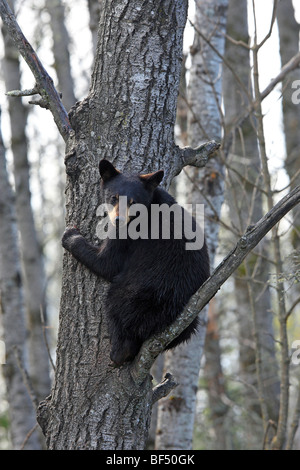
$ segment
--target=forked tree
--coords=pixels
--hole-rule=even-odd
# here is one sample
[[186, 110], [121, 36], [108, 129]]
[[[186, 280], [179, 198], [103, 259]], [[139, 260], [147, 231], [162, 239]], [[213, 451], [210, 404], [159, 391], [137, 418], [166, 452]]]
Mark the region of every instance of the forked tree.
[[[144, 173], [161, 169], [165, 170], [164, 187], [168, 188], [169, 184], [185, 165], [204, 166], [211, 154], [219, 148], [214, 141], [205, 143], [197, 149], [180, 148], [174, 144], [174, 128], [182, 52], [182, 43], [187, 13], [188, 0], [104, 0], [99, 26], [98, 42], [89, 93], [85, 99], [74, 106], [68, 116], [50, 78], [43, 68], [35, 53], [22, 34], [5, 1], [0, 0], [0, 13], [4, 23], [35, 76], [36, 84], [32, 92], [41, 94], [40, 104], [52, 112], [57, 126], [66, 144], [65, 162], [67, 175], [66, 198], [66, 225], [76, 225], [88, 240], [96, 243], [97, 207], [103, 202], [100, 190], [98, 166], [100, 159], [107, 158], [121, 171]], [[143, 449], [146, 442], [153, 403], [175, 386], [169, 374], [162, 383], [153, 389], [149, 368], [163, 348], [186, 327], [258, 242], [300, 199], [300, 189], [296, 188], [255, 225], [250, 228], [201, 289], [201, 296], [191, 300], [181, 317], [166, 331], [147, 341], [134, 361], [118, 368], [112, 366], [109, 356], [110, 347], [104, 300], [108, 284], [83, 267], [68, 253], [64, 254], [56, 372], [52, 394], [41, 403], [38, 410], [38, 421], [45, 433], [48, 449], [99, 449], [103, 450], [132, 449]]]

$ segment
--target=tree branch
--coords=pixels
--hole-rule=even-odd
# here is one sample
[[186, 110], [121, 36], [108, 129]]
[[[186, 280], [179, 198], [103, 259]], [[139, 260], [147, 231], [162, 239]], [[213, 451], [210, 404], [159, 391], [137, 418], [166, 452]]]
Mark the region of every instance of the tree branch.
[[260, 94], [260, 98], [261, 102], [266, 96], [268, 96], [278, 83], [282, 82], [286, 75], [290, 72], [299, 67], [300, 63], [300, 52], [299, 52], [294, 56], [284, 65], [279, 73], [269, 84]]
[[200, 288], [197, 296], [194, 295], [190, 300], [184, 311], [170, 327], [160, 334], [154, 336], [144, 343], [138, 355], [133, 362], [131, 366], [131, 373], [134, 380], [138, 383], [142, 383], [146, 378], [153, 363], [156, 358], [172, 340], [178, 336], [192, 321], [196, 316], [218, 291], [222, 285], [238, 267], [243, 261], [247, 255], [274, 226], [294, 207], [300, 202], [300, 184], [292, 191], [278, 202], [273, 208], [254, 225], [249, 227], [237, 243], [235, 248], [228, 254], [215, 270], [211, 276]]
[[241, 126], [251, 113], [256, 110], [260, 102], [264, 100], [272, 91], [278, 83], [282, 82], [286, 75], [295, 69], [299, 67], [300, 63], [300, 52], [299, 52], [293, 57], [284, 65], [279, 73], [260, 94], [260, 97], [258, 101], [254, 99], [241, 114], [236, 117], [232, 123], [230, 130], [227, 131], [228, 136], [231, 135], [231, 137], [226, 139], [226, 143], [222, 145], [226, 156], [232, 143], [233, 134], [236, 129]]
[[180, 173], [184, 166], [191, 165], [200, 168], [205, 167], [208, 161], [213, 155], [220, 147], [220, 143], [218, 143], [213, 140], [204, 143], [194, 149], [190, 147], [178, 148], [180, 147], [176, 146], [177, 150], [177, 165], [176, 170], [174, 176]]
[[31, 96], [39, 93], [38, 87], [33, 87], [32, 89], [18, 90], [14, 90], [6, 92], [5, 94], [10, 97], [16, 97]]
[[0, 0], [0, 15], [9, 35], [14, 42], [15, 45], [31, 70], [36, 80], [36, 84], [33, 90], [37, 92], [41, 95], [44, 106], [50, 109], [60, 133], [64, 139], [66, 141], [71, 130], [72, 130], [67, 113], [63, 105], [59, 94], [55, 88], [52, 79], [44, 68], [32, 47], [23, 34], [17, 22], [13, 13], [5, 0]]

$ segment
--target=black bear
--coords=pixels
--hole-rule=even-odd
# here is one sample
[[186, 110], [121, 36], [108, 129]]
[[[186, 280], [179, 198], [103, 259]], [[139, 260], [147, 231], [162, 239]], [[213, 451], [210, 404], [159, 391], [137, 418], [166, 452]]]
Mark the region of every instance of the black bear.
[[[127, 175], [120, 173], [108, 160], [101, 160], [99, 167], [105, 199], [111, 223], [106, 239], [98, 246], [91, 245], [76, 228], [67, 228], [62, 239], [63, 246], [78, 260], [98, 275], [111, 282], [107, 298], [107, 309], [111, 346], [110, 357], [115, 364], [120, 365], [127, 361], [131, 361], [137, 354], [143, 342], [154, 334], [161, 332], [178, 317], [191, 297], [209, 276], [209, 259], [205, 241], [196, 249], [187, 249], [187, 243], [192, 237], [187, 238], [185, 234], [184, 222], [187, 212], [163, 189], [159, 185], [164, 175], [162, 170], [144, 175]], [[196, 330], [198, 321], [197, 317], [179, 336], [168, 345], [166, 349], [170, 349], [187, 340]], [[156, 210], [155, 223], [151, 208], [171, 207], [169, 220]], [[193, 237], [199, 227], [190, 215]], [[169, 224], [169, 232], [165, 233], [165, 224]], [[136, 206], [139, 210], [131, 210]]]

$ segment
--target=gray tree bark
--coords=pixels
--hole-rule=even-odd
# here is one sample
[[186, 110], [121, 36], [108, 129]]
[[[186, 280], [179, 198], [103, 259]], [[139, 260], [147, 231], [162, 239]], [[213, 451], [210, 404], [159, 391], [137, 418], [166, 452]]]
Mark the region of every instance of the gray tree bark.
[[[15, 200], [18, 225], [20, 232], [20, 245], [23, 271], [22, 276], [24, 282], [29, 350], [29, 372], [36, 395], [40, 400], [50, 392], [49, 359], [44, 338], [41, 319], [41, 307], [46, 319], [46, 306], [45, 297], [46, 281], [41, 250], [36, 231], [34, 217], [31, 204], [30, 179], [30, 167], [27, 154], [28, 147], [26, 133], [27, 111], [20, 99], [9, 98], [9, 109], [11, 133], [11, 147], [13, 155], [13, 165], [15, 188]], [[20, 76], [19, 57], [15, 47], [6, 30], [2, 28], [4, 40], [5, 54], [3, 61], [4, 78], [6, 89], [20, 89]]]
[[26, 330], [23, 292], [21, 280], [21, 269], [13, 192], [8, 180], [5, 151], [0, 131], [0, 220], [0, 284], [2, 324], [3, 324], [6, 355], [6, 362], [2, 367], [6, 385], [10, 416], [10, 430], [13, 447], [16, 451], [26, 442], [24, 449], [36, 450], [41, 449], [37, 433], [33, 433], [26, 441], [27, 434], [33, 429], [36, 423], [35, 410], [24, 381], [21, 368], [25, 371]]

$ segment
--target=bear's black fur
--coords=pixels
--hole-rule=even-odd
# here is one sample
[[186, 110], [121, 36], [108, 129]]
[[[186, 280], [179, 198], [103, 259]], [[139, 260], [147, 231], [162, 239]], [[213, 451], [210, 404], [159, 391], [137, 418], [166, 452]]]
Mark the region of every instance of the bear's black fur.
[[[98, 275], [111, 282], [107, 298], [107, 309], [109, 329], [111, 340], [111, 359], [118, 365], [131, 360], [136, 356], [143, 342], [154, 334], [161, 332], [178, 317], [191, 297], [209, 276], [209, 260], [205, 241], [202, 249], [186, 250], [186, 238], [177, 239], [174, 235], [174, 224], [169, 239], [163, 239], [162, 234], [163, 222], [160, 218], [159, 234], [158, 238], [136, 239], [117, 237], [122, 224], [128, 230], [134, 218], [128, 217], [127, 213], [120, 214], [118, 210], [118, 200], [120, 196], [127, 196], [128, 205], [138, 203], [145, 205], [149, 210], [148, 232], [150, 237], [151, 232], [150, 209], [152, 204], [166, 204], [170, 207], [177, 202], [164, 190], [158, 186], [163, 177], [163, 170], [146, 175], [125, 176], [106, 160], [102, 160], [99, 166], [106, 203], [111, 204], [113, 222], [111, 229], [115, 226], [116, 239], [107, 238], [98, 248], [86, 241], [76, 228], [69, 228], [65, 231], [62, 241], [63, 246], [77, 259]], [[166, 349], [170, 349], [187, 340], [196, 330], [198, 321], [197, 317], [179, 336], [168, 345]], [[193, 218], [193, 229], [197, 224]], [[186, 214], [183, 208], [180, 208], [182, 214]]]

